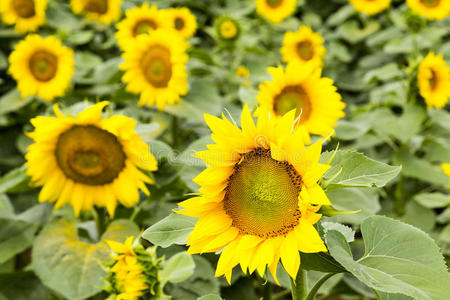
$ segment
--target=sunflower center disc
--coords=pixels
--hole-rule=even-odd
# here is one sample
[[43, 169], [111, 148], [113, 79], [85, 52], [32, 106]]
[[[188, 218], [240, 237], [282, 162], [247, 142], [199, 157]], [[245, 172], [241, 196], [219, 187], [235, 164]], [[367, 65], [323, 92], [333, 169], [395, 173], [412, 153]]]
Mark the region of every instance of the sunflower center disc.
[[232, 21], [228, 20], [226, 21], [224, 21], [220, 26], [220, 32], [222, 36], [223, 37], [227, 39], [233, 38], [236, 34], [237, 30], [235, 25]]
[[304, 60], [308, 61], [309, 60], [313, 58], [314, 52], [312, 44], [310, 41], [302, 41], [298, 43], [296, 47], [297, 54]]
[[143, 73], [148, 82], [157, 88], [167, 87], [172, 75], [172, 70], [170, 58], [170, 54], [169, 50], [164, 47], [160, 46], [152, 46], [143, 56], [141, 63]]
[[180, 30], [184, 28], [185, 24], [184, 20], [181, 18], [175, 18], [174, 25], [176, 30]]
[[152, 30], [156, 29], [157, 27], [156, 23], [152, 20], [148, 19], [144, 20], [140, 20], [139, 22], [137, 22], [133, 29], [133, 35], [135, 36], [148, 33]]
[[241, 233], [255, 235], [263, 237], [272, 237], [286, 234], [294, 228], [298, 223], [300, 212], [298, 209], [298, 197], [302, 184], [301, 178], [290, 164], [286, 162], [280, 162], [271, 158], [270, 150], [266, 150], [262, 148], [257, 149], [243, 155], [243, 159], [240, 164], [236, 164], [233, 174], [230, 176], [224, 199], [224, 208], [226, 212], [233, 220], [233, 225], [240, 229]]
[[441, 0], [420, 0], [421, 3], [427, 7], [431, 8], [434, 7], [438, 6], [440, 4]]
[[77, 182], [89, 185], [103, 185], [112, 182], [119, 174], [125, 166], [125, 155], [121, 144], [114, 135], [93, 125], [75, 125], [60, 135], [57, 142], [55, 152], [58, 165], [67, 177]]
[[283, 0], [267, 0], [267, 2], [266, 2], [268, 6], [270, 6], [272, 8], [276, 8], [280, 6], [282, 4]]
[[108, 9], [108, 0], [89, 0], [86, 5], [84, 9], [87, 12], [101, 14], [101, 15], [106, 13]]
[[30, 18], [34, 16], [35, 16], [35, 7], [34, 0], [15, 0], [11, 2], [14, 10], [17, 14], [19, 16], [22, 18]]
[[429, 70], [431, 71], [431, 75], [429, 79], [429, 83], [430, 87], [431, 90], [435, 90], [437, 86], [438, 82], [438, 80], [436, 72], [433, 70]]
[[304, 123], [308, 120], [311, 113], [311, 103], [309, 97], [305, 91], [301, 86], [287, 86], [275, 97], [274, 102], [274, 108], [275, 112], [279, 115], [283, 115], [293, 109], [296, 109], [296, 117], [301, 113], [300, 123]]
[[46, 51], [38, 51], [32, 55], [29, 61], [29, 68], [32, 74], [37, 80], [45, 82], [51, 80], [55, 76], [57, 69], [57, 59], [55, 55]]

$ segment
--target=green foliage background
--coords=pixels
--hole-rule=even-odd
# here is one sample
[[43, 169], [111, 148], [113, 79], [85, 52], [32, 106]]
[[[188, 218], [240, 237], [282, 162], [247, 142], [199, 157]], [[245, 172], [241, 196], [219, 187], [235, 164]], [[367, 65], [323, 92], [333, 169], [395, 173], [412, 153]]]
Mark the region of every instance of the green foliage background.
[[[51, 104], [32, 97], [21, 100], [14, 81], [7, 72], [9, 55], [17, 42], [22, 39], [11, 27], [0, 24], [0, 299], [103, 299], [107, 297], [100, 289], [105, 273], [98, 261], [107, 260], [109, 251], [103, 240], [110, 239], [122, 240], [129, 235], [137, 235], [145, 229], [143, 243], [159, 245], [158, 256], [165, 255], [165, 293], [175, 299], [259, 299], [289, 299], [289, 279], [279, 265], [281, 287], [276, 286], [270, 275], [268, 282], [256, 276], [245, 277], [236, 269], [230, 286], [221, 278], [213, 278], [217, 255], [186, 256], [184, 242], [195, 223], [193, 219], [171, 214], [177, 203], [199, 188], [192, 180], [206, 166], [191, 155], [210, 142], [209, 131], [203, 120], [203, 113], [218, 115], [226, 109], [237, 121], [243, 103], [255, 108], [258, 83], [271, 79], [265, 67], [279, 65], [282, 59], [279, 52], [284, 32], [297, 30], [300, 24], [307, 24], [324, 37], [327, 53], [324, 63], [324, 75], [333, 79], [347, 106], [345, 119], [339, 121], [335, 135], [326, 146], [326, 150], [341, 149], [324, 179], [328, 196], [336, 209], [346, 211], [362, 210], [356, 214], [340, 214], [325, 218], [320, 228], [331, 255], [302, 255], [302, 264], [307, 268], [310, 287], [325, 273], [337, 273], [319, 289], [320, 299], [450, 299], [450, 279], [447, 271], [450, 254], [450, 213], [447, 177], [439, 165], [450, 160], [450, 119], [449, 106], [441, 110], [427, 110], [417, 90], [417, 65], [430, 50], [440, 53], [450, 63], [450, 18], [433, 23], [413, 15], [403, 1], [393, 1], [390, 9], [372, 18], [358, 13], [344, 0], [299, 1], [297, 13], [280, 24], [272, 26], [255, 14], [254, 1], [229, 0], [225, 1], [150, 1], [160, 8], [186, 6], [196, 15], [199, 27], [195, 36], [190, 39], [188, 70], [190, 91], [181, 104], [169, 107], [163, 112], [137, 105], [138, 96], [127, 93], [120, 80], [122, 73], [118, 68], [122, 60], [114, 37], [115, 27], [90, 23], [72, 13], [67, 1], [51, 0], [47, 12], [47, 25], [39, 30], [40, 35], [54, 34], [75, 51], [76, 69], [71, 86], [64, 97], [56, 100], [74, 114], [93, 102], [107, 99], [112, 101], [110, 113], [120, 113], [138, 120], [137, 131], [150, 146], [159, 163], [150, 197], [142, 196], [140, 204], [132, 210], [121, 206], [101, 237], [95, 224], [96, 212], [83, 213], [77, 220], [69, 206], [53, 211], [51, 205], [37, 202], [38, 189], [29, 187], [24, 165], [24, 155], [31, 140], [23, 133], [32, 129], [29, 120], [38, 115], [51, 114]], [[224, 15], [235, 18], [241, 26], [241, 36], [232, 44], [219, 41], [213, 20]], [[239, 79], [234, 72], [242, 64], [251, 71], [248, 79]], [[122, 10], [141, 4], [142, 0], [124, 0]], [[332, 153], [324, 152], [321, 159], [326, 161]]]

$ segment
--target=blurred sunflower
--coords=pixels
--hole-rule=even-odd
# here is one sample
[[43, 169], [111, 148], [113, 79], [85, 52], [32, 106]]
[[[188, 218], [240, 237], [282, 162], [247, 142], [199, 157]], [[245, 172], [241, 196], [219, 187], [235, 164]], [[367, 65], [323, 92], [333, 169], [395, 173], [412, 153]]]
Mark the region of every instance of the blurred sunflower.
[[391, 0], [350, 0], [348, 1], [352, 4], [356, 11], [370, 15], [373, 15], [385, 10], [389, 8]]
[[126, 90], [136, 94], [140, 93], [139, 105], [147, 105], [152, 106], [156, 104], [158, 109], [163, 110], [167, 103], [172, 105], [180, 101], [180, 95], [187, 95], [187, 74], [185, 68], [188, 58], [186, 52], [187, 44], [179, 34], [172, 30], [162, 29], [156, 29], [149, 35], [139, 35], [134, 42], [129, 45], [123, 55], [125, 62], [119, 67], [126, 72], [122, 78], [123, 82], [127, 83]]
[[197, 28], [197, 24], [196, 17], [192, 14], [188, 8], [183, 7], [179, 8], [171, 8], [166, 10], [165, 12], [167, 20], [170, 24], [171, 28], [178, 32], [183, 38], [189, 38], [194, 35]]
[[110, 102], [104, 101], [87, 108], [75, 117], [61, 114], [56, 104], [53, 108], [57, 117], [39, 116], [30, 121], [36, 129], [27, 135], [35, 141], [29, 147], [26, 156], [27, 173], [31, 178], [31, 183], [37, 186], [43, 186], [39, 196], [39, 201], [56, 202], [55, 209], [67, 204], [72, 206], [77, 217], [81, 210], [86, 211], [91, 210], [93, 206], [106, 207], [112, 217], [118, 201], [126, 207], [131, 207], [139, 202], [138, 188], [148, 195], [148, 190], [144, 183], [149, 183], [153, 181], [138, 169], [153, 171], [157, 169], [157, 164], [156, 160], [149, 151], [149, 146], [141, 140], [134, 130], [136, 121], [127, 117], [117, 115], [102, 119], [102, 109]]
[[69, 85], [74, 71], [74, 54], [71, 49], [62, 45], [60, 41], [53, 36], [49, 36], [44, 38], [36, 34], [30, 34], [23, 40], [18, 43], [15, 49], [9, 56], [9, 71], [14, 79], [17, 81], [17, 85], [22, 97], [34, 95], [38, 95], [44, 100], [50, 101], [59, 96], [62, 96]]
[[221, 39], [227, 41], [232, 41], [238, 39], [240, 35], [241, 31], [241, 29], [239, 23], [234, 19], [228, 16], [221, 16], [215, 20], [215, 22], [214, 26], [216, 30], [217, 36]]
[[84, 14], [88, 19], [100, 22], [107, 25], [119, 19], [121, 14], [121, 10], [120, 6], [123, 0], [71, 0], [71, 6], [74, 13], [79, 14]]
[[221, 119], [205, 114], [205, 119], [212, 132], [213, 145], [208, 145], [209, 150], [197, 152], [196, 156], [203, 160], [209, 167], [197, 176], [193, 181], [201, 185], [200, 196], [178, 203], [184, 209], [176, 212], [180, 214], [200, 218], [188, 238], [189, 253], [217, 252], [223, 249], [216, 270], [216, 276], [225, 275], [229, 283], [233, 267], [239, 263], [244, 273], [257, 271], [262, 277], [267, 265], [276, 281], [276, 268], [280, 258], [288, 274], [295, 279], [300, 263], [299, 251], [308, 253], [328, 251], [313, 225], [322, 217], [317, 212], [321, 205], [330, 205], [328, 198], [317, 182], [331, 166], [318, 162], [322, 147], [322, 139], [306, 149], [302, 141], [302, 133], [294, 127], [295, 111], [290, 111], [281, 118], [271, 118], [269, 111], [260, 112], [256, 126], [246, 105], [241, 116], [241, 130], [225, 118]]
[[315, 65], [320, 66], [322, 65], [322, 61], [325, 55], [326, 51], [325, 47], [323, 45], [323, 40], [319, 33], [313, 32], [309, 26], [302, 25], [297, 32], [286, 32], [284, 36], [283, 43], [281, 50], [282, 57], [284, 62], [288, 62], [295, 59], [302, 63], [307, 62], [313, 62]]
[[293, 14], [296, 8], [297, 0], [256, 0], [256, 10], [258, 14], [265, 18], [272, 23], [279, 23], [289, 16]]
[[126, 11], [125, 13], [126, 17], [119, 23], [116, 26], [118, 30], [115, 36], [117, 38], [119, 46], [123, 49], [128, 45], [129, 45], [131, 41], [135, 40], [137, 36], [142, 34], [147, 33], [155, 29], [162, 28], [169, 28], [170, 24], [167, 19], [163, 16], [163, 12], [154, 5], [150, 7], [146, 2], [139, 7], [135, 7]]
[[48, 4], [48, 0], [0, 0], [0, 13], [2, 17], [3, 22], [10, 25], [15, 24], [15, 32], [22, 34], [28, 32], [36, 31], [40, 26], [46, 23], [46, 9]]
[[236, 71], [236, 75], [239, 77], [244, 78], [248, 78], [250, 75], [250, 73], [248, 69], [244, 66], [239, 66]]
[[436, 20], [442, 20], [450, 15], [450, 0], [407, 0], [407, 4], [413, 11], [422, 16], [428, 17], [429, 19]]
[[161, 291], [158, 271], [160, 268], [155, 253], [146, 251], [141, 245], [133, 246], [133, 236], [129, 236], [124, 243], [120, 243], [113, 241], [107, 241], [108, 245], [114, 253], [112, 262], [107, 264], [108, 271], [108, 275], [106, 279], [108, 286], [104, 289], [111, 294], [115, 295], [115, 300], [160, 299]]
[[418, 74], [418, 82], [420, 94], [424, 98], [426, 103], [429, 108], [434, 107], [439, 108], [443, 108], [446, 104], [450, 95], [450, 68], [447, 66], [442, 54], [436, 55], [431, 51], [420, 64]]
[[[310, 133], [326, 137], [332, 134], [336, 121], [344, 116], [345, 103], [341, 101], [341, 97], [337, 92], [332, 80], [328, 78], [321, 78], [321, 69], [316, 67], [311, 63], [302, 64], [297, 59], [288, 64], [285, 71], [280, 67], [269, 67], [268, 69], [274, 80], [270, 82], [265, 82], [259, 86], [259, 92], [257, 96], [258, 103], [263, 110], [268, 111], [277, 119], [293, 109], [296, 109], [296, 117], [300, 118], [297, 125], [304, 134], [303, 139], [305, 143], [310, 144]], [[259, 108], [255, 113], [259, 115]]]

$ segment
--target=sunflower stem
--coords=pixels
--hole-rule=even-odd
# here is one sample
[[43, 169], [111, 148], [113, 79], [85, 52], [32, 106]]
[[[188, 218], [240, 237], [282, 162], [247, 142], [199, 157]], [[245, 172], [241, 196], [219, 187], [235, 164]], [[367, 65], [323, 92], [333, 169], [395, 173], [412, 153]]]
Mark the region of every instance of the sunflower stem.
[[105, 233], [106, 227], [107, 218], [106, 215], [106, 210], [102, 208], [96, 207], [95, 208], [93, 211], [94, 213], [94, 219], [95, 219], [98, 237], [99, 241], [104, 231]]
[[323, 277], [318, 280], [306, 297], [305, 300], [314, 300], [317, 293], [320, 288], [323, 284], [323, 283], [336, 274], [337, 273], [330, 273], [323, 276]]
[[294, 281], [291, 277], [291, 286], [292, 296], [293, 300], [304, 300], [306, 296], [307, 292], [307, 285], [306, 270], [304, 270], [301, 265], [296, 278]]
[[399, 178], [395, 192], [395, 202], [394, 204], [395, 208], [395, 212], [397, 216], [403, 216], [405, 212], [404, 200], [405, 196], [404, 182], [404, 178], [400, 173]]

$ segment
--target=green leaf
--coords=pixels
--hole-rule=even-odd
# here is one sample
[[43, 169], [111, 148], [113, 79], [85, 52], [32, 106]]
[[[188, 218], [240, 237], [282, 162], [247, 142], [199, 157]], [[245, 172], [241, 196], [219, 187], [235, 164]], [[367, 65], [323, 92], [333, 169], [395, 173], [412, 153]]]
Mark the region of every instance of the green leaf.
[[141, 237], [149, 241], [154, 244], [165, 248], [173, 244], [177, 244], [182, 245], [186, 243], [186, 239], [193, 229], [197, 220], [194, 218], [173, 213], [168, 216], [157, 223], [146, 229]]
[[448, 206], [450, 204], [450, 200], [449, 195], [444, 194], [435, 192], [437, 193], [422, 193], [415, 195], [413, 199], [422, 205], [422, 206], [430, 208], [440, 208]]
[[328, 17], [327, 22], [328, 25], [333, 26], [339, 25], [346, 21], [348, 19], [355, 14], [355, 10], [353, 6], [351, 5], [345, 5], [335, 12]]
[[336, 138], [337, 138], [341, 140], [353, 140], [358, 138], [362, 136], [368, 131], [370, 127], [367, 124], [359, 122], [352, 122], [344, 120], [339, 120], [337, 125], [335, 129], [336, 131]]
[[0, 178], [0, 193], [4, 193], [9, 191], [23, 183], [27, 180], [26, 172], [27, 168], [26, 166], [22, 166], [13, 170], [12, 170]]
[[300, 252], [301, 259], [301, 263], [302, 267], [306, 270], [311, 270], [318, 271], [326, 273], [336, 273], [345, 272], [345, 270], [332, 256], [327, 253], [323, 252], [313, 253], [304, 253]]
[[123, 242], [127, 237], [132, 235], [136, 236], [139, 232], [137, 226], [129, 220], [119, 220], [112, 222], [98, 243], [92, 244], [80, 241], [78, 236], [76, 224], [71, 221], [59, 220], [46, 225], [34, 242], [32, 254], [32, 268], [44, 284], [69, 299], [83, 299], [94, 295], [101, 291], [101, 287], [105, 284], [103, 278], [107, 275], [101, 264], [110, 260], [109, 256], [110, 250], [104, 240], [112, 240]]
[[2, 263], [13, 257], [17, 254], [23, 251], [29, 247], [33, 242], [34, 236], [38, 226], [37, 224], [19, 220], [7, 218], [0, 218], [0, 263]]
[[160, 278], [163, 283], [168, 281], [174, 283], [182, 282], [189, 278], [194, 272], [195, 266], [194, 260], [193, 260], [192, 256], [186, 254], [186, 252], [181, 252], [176, 254], [169, 259], [162, 262], [161, 264], [162, 268], [160, 272]]
[[12, 89], [7, 93], [3, 95], [0, 99], [0, 115], [3, 114], [16, 111], [23, 107], [31, 102], [34, 98], [30, 96], [25, 98], [22, 98], [18, 90], [16, 89]]
[[414, 201], [408, 201], [405, 207], [405, 213], [399, 220], [421, 229], [426, 232], [430, 232], [434, 227], [436, 220], [435, 214], [432, 209], [423, 206]]
[[[349, 151], [338, 151], [331, 163], [332, 168], [325, 174], [323, 179], [328, 191], [334, 190], [346, 187], [382, 187], [399, 174], [401, 167], [388, 165], [368, 158], [360, 153]], [[323, 163], [326, 162], [331, 158], [332, 152], [326, 152], [322, 154], [320, 161]]]
[[213, 294], [208, 294], [210, 295], [201, 296], [203, 297], [198, 297], [197, 300], [222, 300], [222, 299], [219, 295]]
[[342, 224], [331, 222], [322, 222], [321, 224], [324, 229], [325, 233], [330, 230], [334, 230], [340, 232], [345, 237], [346, 241], [350, 243], [350, 242], [354, 241], [355, 232], [354, 232], [352, 228], [349, 227]]
[[349, 246], [344, 237], [340, 232], [333, 230], [327, 231], [326, 242], [331, 255], [351, 273], [362, 282], [372, 288], [387, 293], [399, 293], [419, 299], [434, 299], [439, 300], [447, 298], [450, 287], [450, 277], [439, 249], [432, 239], [419, 229], [395, 220], [381, 216], [373, 216], [365, 220], [361, 226], [361, 230], [365, 245], [365, 252], [364, 256], [355, 261], [353, 257]]
[[5, 299], [24, 300], [31, 300], [50, 299], [50, 291], [45, 287], [42, 284], [36, 276], [31, 272], [20, 271], [18, 272], [10, 273], [6, 273], [0, 274], [0, 295], [0, 299], [4, 299], [1, 296], [4, 295]]

